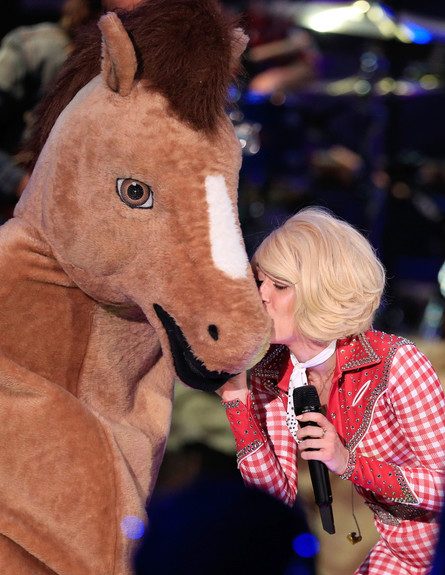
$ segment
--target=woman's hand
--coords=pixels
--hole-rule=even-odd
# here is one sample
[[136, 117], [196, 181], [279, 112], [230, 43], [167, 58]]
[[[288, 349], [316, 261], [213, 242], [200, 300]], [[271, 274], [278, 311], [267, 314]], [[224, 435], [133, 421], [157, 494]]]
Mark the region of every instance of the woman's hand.
[[301, 458], [305, 460], [318, 460], [323, 462], [331, 472], [341, 475], [345, 472], [349, 457], [349, 452], [344, 446], [334, 426], [328, 420], [325, 416], [317, 412], [309, 412], [296, 417], [298, 421], [303, 423], [308, 422], [312, 422], [318, 425], [308, 425], [305, 427], [300, 427], [297, 432], [298, 446]]
[[247, 377], [246, 373], [242, 373], [234, 376], [230, 379], [221, 387], [215, 392], [221, 397], [222, 401], [227, 402], [232, 401], [238, 399], [245, 404], [247, 403], [248, 388], [247, 385]]

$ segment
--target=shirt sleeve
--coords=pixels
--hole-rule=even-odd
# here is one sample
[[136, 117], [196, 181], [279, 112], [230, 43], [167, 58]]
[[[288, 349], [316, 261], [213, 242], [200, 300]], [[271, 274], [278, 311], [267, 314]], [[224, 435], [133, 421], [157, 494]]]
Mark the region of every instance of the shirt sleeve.
[[282, 399], [278, 396], [253, 386], [249, 393], [246, 406], [239, 400], [223, 403], [226, 408], [229, 422], [236, 441], [238, 466], [246, 485], [257, 488], [268, 493], [291, 507], [295, 501], [297, 490], [297, 447], [295, 441], [289, 432], [285, 423], [285, 414]]
[[[352, 452], [346, 473], [341, 477], [396, 502], [409, 503], [433, 511], [439, 511], [444, 500], [445, 462], [445, 395], [441, 384], [429, 360], [413, 345], [401, 347], [397, 352], [392, 363], [385, 400], [389, 402], [391, 416], [399, 427], [407, 450], [406, 454], [399, 450], [398, 460], [389, 462], [377, 457], [366, 457]], [[379, 452], [385, 453], [385, 443], [391, 440], [391, 423], [389, 423], [376, 440], [376, 446]]]

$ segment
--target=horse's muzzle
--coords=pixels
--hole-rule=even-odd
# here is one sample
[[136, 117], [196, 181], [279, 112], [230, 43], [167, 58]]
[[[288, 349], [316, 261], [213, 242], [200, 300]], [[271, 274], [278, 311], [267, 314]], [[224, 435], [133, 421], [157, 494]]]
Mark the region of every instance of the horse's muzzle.
[[[185, 384], [190, 387], [204, 391], [215, 391], [235, 375], [224, 372], [210, 371], [205, 367], [204, 363], [195, 357], [191, 350], [191, 347], [180, 328], [172, 317], [158, 304], [154, 304], [153, 307], [167, 334], [171, 348], [171, 352], [176, 373], [179, 379]], [[216, 328], [215, 326], [209, 326], [209, 333], [212, 334]]]

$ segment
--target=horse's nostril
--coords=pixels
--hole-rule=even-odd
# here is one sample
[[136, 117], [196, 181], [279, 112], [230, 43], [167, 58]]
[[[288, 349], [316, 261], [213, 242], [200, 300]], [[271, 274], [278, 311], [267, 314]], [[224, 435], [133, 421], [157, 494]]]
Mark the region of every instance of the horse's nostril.
[[208, 326], [208, 331], [211, 337], [216, 341], [217, 341], [219, 336], [218, 332], [218, 328], [214, 325], [212, 324]]

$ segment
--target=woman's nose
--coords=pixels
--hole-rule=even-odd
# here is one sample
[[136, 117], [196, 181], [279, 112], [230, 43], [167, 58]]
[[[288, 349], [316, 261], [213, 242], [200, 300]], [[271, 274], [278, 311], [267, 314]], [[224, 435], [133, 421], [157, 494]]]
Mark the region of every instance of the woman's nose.
[[268, 299], [268, 293], [267, 284], [264, 282], [263, 281], [259, 289], [260, 295], [263, 301], [267, 301]]

